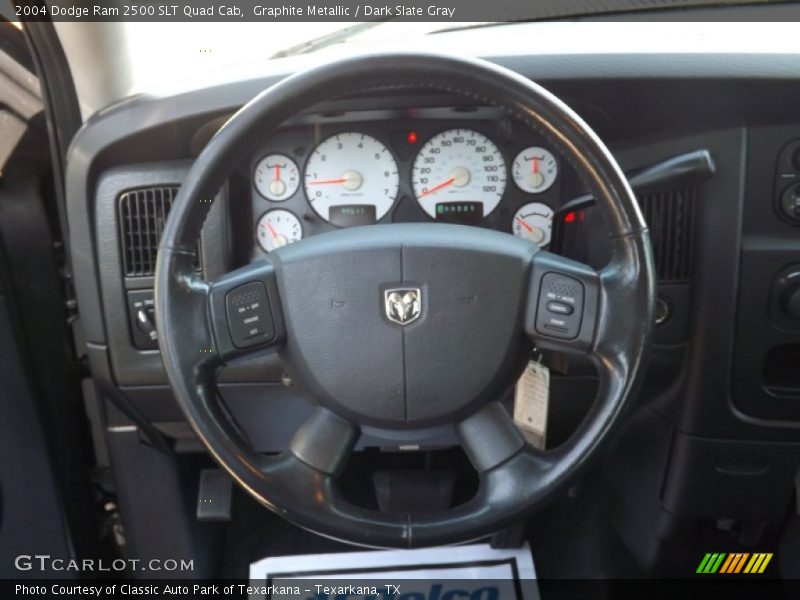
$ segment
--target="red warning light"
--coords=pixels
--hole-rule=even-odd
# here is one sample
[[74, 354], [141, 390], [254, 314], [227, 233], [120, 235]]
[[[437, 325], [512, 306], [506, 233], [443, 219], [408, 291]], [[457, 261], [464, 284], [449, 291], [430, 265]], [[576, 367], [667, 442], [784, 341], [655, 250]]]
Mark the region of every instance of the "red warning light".
[[574, 212], [570, 212], [565, 215], [564, 220], [565, 223], [570, 223], [575, 221], [576, 219], [576, 213]]
[[409, 144], [414, 144], [418, 141], [418, 137], [416, 132], [412, 130], [411, 132], [410, 130], [407, 136], [407, 140]]

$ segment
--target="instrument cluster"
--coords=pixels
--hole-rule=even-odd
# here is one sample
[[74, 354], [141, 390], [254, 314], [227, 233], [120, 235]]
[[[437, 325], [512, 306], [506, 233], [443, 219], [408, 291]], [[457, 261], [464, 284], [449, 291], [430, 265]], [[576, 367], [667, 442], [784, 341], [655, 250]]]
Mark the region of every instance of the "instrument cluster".
[[459, 118], [435, 118], [339, 119], [281, 130], [266, 140], [251, 162], [253, 219], [259, 251], [265, 252], [330, 229], [390, 222], [436, 221], [494, 228], [531, 240], [544, 247], [550, 243], [554, 213], [560, 202], [560, 159], [532, 130], [501, 118], [488, 118], [477, 109], [475, 113], [457, 113]]

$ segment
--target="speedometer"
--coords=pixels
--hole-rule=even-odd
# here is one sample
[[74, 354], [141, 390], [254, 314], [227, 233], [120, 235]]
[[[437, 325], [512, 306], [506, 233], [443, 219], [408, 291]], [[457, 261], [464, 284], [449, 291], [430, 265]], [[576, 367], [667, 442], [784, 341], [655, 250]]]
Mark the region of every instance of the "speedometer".
[[435, 220], [468, 223], [475, 222], [490, 214], [497, 206], [505, 190], [507, 175], [505, 162], [497, 146], [486, 136], [476, 131], [467, 129], [452, 129], [440, 133], [431, 138], [420, 150], [414, 162], [412, 172], [412, 183], [415, 196], [422, 209]]
[[399, 188], [399, 175], [396, 161], [385, 145], [373, 137], [361, 133], [348, 132], [337, 134], [324, 140], [313, 151], [306, 164], [305, 189], [310, 205], [321, 218], [338, 226], [347, 226], [373, 223], [386, 215], [393, 205]]

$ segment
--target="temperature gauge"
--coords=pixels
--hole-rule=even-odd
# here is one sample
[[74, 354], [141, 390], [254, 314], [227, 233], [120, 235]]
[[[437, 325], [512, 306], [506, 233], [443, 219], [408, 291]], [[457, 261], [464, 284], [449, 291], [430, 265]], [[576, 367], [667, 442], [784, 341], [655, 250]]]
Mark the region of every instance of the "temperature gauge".
[[544, 247], [550, 243], [552, 230], [552, 222], [554, 211], [548, 206], [542, 203], [536, 202], [523, 205], [515, 214], [512, 226], [512, 231], [514, 235], [534, 242], [540, 246]]
[[274, 201], [283, 201], [293, 195], [299, 186], [299, 171], [296, 163], [286, 156], [281, 154], [272, 154], [263, 158], [256, 167], [254, 177], [254, 183], [258, 192], [267, 199]]
[[266, 252], [270, 252], [285, 245], [299, 241], [303, 235], [301, 222], [294, 214], [287, 210], [275, 209], [264, 213], [258, 222], [256, 235], [260, 247]]
[[512, 169], [514, 181], [521, 190], [528, 193], [542, 193], [552, 186], [558, 176], [558, 164], [553, 154], [542, 147], [534, 146], [521, 151], [514, 160]]

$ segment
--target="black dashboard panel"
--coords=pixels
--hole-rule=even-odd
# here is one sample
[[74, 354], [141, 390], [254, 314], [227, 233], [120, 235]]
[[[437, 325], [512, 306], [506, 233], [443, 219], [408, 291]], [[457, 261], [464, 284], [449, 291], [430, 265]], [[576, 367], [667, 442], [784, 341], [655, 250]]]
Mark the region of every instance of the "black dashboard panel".
[[755, 128], [751, 133], [748, 144], [751, 177], [747, 181], [747, 200], [743, 211], [739, 303], [735, 324], [736, 337], [731, 384], [732, 400], [737, 409], [751, 418], [761, 420], [800, 421], [800, 314], [792, 309], [791, 300], [796, 293], [800, 296], [800, 223], [781, 201], [796, 188], [800, 179], [800, 165], [797, 154], [800, 126]]

